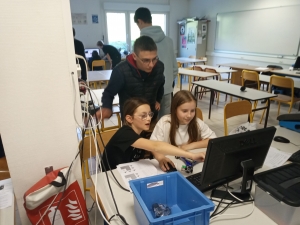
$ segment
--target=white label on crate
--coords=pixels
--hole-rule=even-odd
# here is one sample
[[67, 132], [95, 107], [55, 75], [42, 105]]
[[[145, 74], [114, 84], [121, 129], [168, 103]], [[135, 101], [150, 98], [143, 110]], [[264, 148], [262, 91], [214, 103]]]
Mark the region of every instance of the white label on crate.
[[150, 183], [147, 183], [147, 188], [151, 188], [159, 186], [162, 186], [164, 184], [163, 180], [161, 181], [154, 182]]

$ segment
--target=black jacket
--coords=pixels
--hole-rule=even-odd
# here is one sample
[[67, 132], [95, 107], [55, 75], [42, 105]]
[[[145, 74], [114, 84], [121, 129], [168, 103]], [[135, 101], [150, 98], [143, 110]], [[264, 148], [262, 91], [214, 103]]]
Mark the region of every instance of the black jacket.
[[102, 100], [102, 107], [112, 109], [112, 103], [115, 95], [118, 94], [119, 96], [119, 101], [122, 120], [124, 116], [123, 113], [123, 106], [126, 100], [132, 97], [141, 97], [146, 99], [150, 103], [151, 109], [156, 114], [155, 105], [156, 101], [160, 102], [164, 93], [164, 86], [165, 78], [163, 73], [164, 71], [164, 64], [160, 61], [158, 61], [149, 74], [144, 77], [141, 75], [145, 72], [138, 69], [132, 55], [127, 56], [126, 61], [120, 63], [113, 69], [110, 80], [108, 84], [103, 93]]

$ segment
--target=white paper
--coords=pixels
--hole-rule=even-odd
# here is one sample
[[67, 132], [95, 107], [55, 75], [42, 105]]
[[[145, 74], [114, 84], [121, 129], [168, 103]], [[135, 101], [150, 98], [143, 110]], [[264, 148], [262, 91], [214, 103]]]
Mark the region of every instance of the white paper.
[[281, 166], [288, 160], [291, 155], [291, 153], [287, 153], [282, 151], [280, 151], [273, 147], [270, 147], [269, 151], [265, 160], [264, 165], [265, 165], [271, 168], [275, 168]]
[[197, 38], [197, 44], [202, 44], [202, 36], [198, 37]]
[[259, 70], [268, 70], [270, 68], [259, 67], [255, 69]]
[[13, 189], [11, 179], [9, 178], [10, 179], [1, 180], [0, 183], [0, 209], [3, 209], [12, 206], [13, 196]]
[[156, 175], [162, 173], [157, 170], [157, 168], [149, 161], [151, 160], [140, 160], [136, 162], [135, 162], [120, 164], [117, 167], [117, 169], [121, 176], [128, 189], [131, 191], [129, 184], [129, 181], [132, 180]]

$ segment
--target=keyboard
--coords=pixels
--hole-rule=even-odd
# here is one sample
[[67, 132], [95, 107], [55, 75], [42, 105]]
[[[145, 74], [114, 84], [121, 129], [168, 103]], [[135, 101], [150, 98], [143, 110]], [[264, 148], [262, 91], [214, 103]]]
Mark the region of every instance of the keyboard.
[[191, 175], [185, 178], [188, 180], [197, 188], [200, 190], [201, 190], [201, 173], [202, 172]]
[[289, 159], [288, 160], [292, 162], [299, 163], [300, 163], [300, 150], [297, 151], [291, 155]]

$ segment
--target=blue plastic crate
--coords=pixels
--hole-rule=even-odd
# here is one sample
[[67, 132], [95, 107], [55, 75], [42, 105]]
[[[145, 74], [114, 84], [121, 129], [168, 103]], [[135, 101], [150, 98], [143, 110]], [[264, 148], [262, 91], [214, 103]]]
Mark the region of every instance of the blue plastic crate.
[[[214, 204], [200, 191], [196, 188], [178, 172], [169, 173], [145, 178], [130, 181], [129, 183], [134, 195], [134, 204], [135, 214], [140, 225], [195, 225], [205, 225], [209, 224], [210, 213], [214, 208]], [[171, 210], [171, 214], [167, 216], [163, 216], [159, 218], [155, 218], [152, 206], [155, 203], [166, 204]]]

